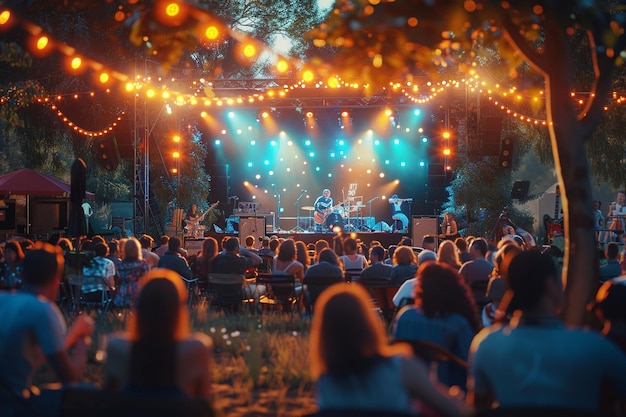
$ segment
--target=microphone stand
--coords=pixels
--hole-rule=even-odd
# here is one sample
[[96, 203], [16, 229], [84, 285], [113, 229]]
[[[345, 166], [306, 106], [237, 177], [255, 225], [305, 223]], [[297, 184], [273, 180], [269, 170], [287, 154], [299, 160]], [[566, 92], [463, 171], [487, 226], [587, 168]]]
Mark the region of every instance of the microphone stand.
[[300, 201], [301, 199], [307, 191], [306, 190], [302, 190], [299, 196], [296, 200], [295, 204], [297, 212], [296, 221], [297, 219], [296, 226], [289, 232], [293, 233], [298, 232], [304, 232], [304, 230], [300, 225]]
[[[376, 196], [366, 202], [368, 203], [369, 214], [368, 212], [370, 219], [372, 216], [372, 202], [379, 198], [380, 197]], [[370, 232], [374, 230], [368, 226], [365, 226]]]
[[276, 232], [280, 232], [280, 214], [281, 202], [280, 198], [281, 198], [279, 191], [277, 189], [275, 184], [271, 184], [273, 188], [276, 193], [277, 199], [277, 207], [276, 220], [276, 224], [275, 226]]

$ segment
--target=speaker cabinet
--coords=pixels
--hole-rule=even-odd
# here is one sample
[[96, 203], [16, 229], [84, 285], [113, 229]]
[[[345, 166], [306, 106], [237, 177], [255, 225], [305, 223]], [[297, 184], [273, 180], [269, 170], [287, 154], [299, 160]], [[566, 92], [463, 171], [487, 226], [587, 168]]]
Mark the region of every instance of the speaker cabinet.
[[258, 249], [261, 245], [259, 237], [265, 236], [266, 232], [266, 226], [264, 217], [252, 217], [248, 218], [240, 218], [239, 223], [239, 238], [242, 244], [245, 244], [245, 238], [250, 235], [254, 236], [255, 240], [254, 247]]
[[412, 216], [412, 239], [415, 246], [421, 246], [423, 237], [426, 235], [437, 235], [438, 227], [438, 217]]

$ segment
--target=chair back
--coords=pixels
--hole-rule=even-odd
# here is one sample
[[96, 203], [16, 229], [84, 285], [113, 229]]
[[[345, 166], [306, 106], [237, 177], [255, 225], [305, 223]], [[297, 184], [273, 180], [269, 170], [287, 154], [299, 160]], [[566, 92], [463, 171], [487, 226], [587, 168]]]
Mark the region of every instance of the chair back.
[[237, 310], [239, 306], [243, 303], [244, 297], [244, 286], [245, 280], [243, 274], [211, 273], [208, 276], [208, 281], [209, 289], [213, 294], [212, 303], [218, 307], [230, 311]]
[[258, 256], [260, 256], [262, 260], [262, 263], [258, 266], [258, 270], [259, 274], [271, 274], [272, 270], [273, 260], [273, 256], [269, 255], [262, 254]]
[[112, 300], [112, 289], [106, 279], [100, 276], [81, 275], [75, 274], [69, 274], [67, 277], [67, 284], [69, 288], [70, 300], [70, 308], [73, 313], [78, 313], [83, 307], [89, 310], [93, 308], [99, 308], [107, 310]]
[[387, 322], [390, 324], [397, 309], [393, 302], [393, 298], [399, 289], [400, 285], [395, 285], [389, 284], [387, 280], [379, 284], [376, 279], [368, 280], [366, 281], [359, 281], [358, 283], [366, 288], [372, 297], [373, 302], [378, 308], [380, 313]]
[[347, 282], [358, 281], [362, 270], [357, 268], [355, 269], [348, 268], [350, 269], [345, 269], [344, 273], [345, 281]]
[[303, 283], [306, 287], [305, 293], [308, 306], [309, 312], [312, 312], [316, 301], [322, 292], [332, 285], [339, 283], [344, 282], [344, 280], [340, 278], [336, 277], [320, 276], [305, 276]]
[[256, 280], [257, 286], [265, 286], [265, 294], [261, 295], [259, 300], [260, 304], [276, 306], [295, 306], [297, 300], [297, 296], [295, 286], [295, 278], [293, 275], [277, 274], [271, 275], [259, 275]]

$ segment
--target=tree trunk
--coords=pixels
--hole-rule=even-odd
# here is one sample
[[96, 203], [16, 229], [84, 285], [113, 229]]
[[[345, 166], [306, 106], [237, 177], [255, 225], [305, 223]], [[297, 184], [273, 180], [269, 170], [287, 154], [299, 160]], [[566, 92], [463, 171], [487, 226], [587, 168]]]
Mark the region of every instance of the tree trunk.
[[592, 205], [592, 191], [588, 160], [585, 147], [585, 139], [570, 98], [570, 86], [567, 82], [568, 77], [563, 75], [565, 64], [555, 74], [546, 75], [546, 86], [549, 128], [556, 171], [562, 195], [565, 233], [565, 255], [563, 263], [563, 279], [566, 297], [563, 316], [567, 325], [580, 326], [583, 322], [587, 304], [593, 296], [598, 283], [598, 262]]

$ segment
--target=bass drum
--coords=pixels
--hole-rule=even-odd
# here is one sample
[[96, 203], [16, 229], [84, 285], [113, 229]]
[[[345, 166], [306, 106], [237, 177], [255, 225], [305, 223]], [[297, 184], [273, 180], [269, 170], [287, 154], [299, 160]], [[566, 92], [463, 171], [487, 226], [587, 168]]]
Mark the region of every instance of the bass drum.
[[337, 226], [343, 227], [344, 226], [344, 222], [342, 216], [338, 213], [332, 213], [327, 216], [325, 223], [326, 225], [329, 229], [332, 229]]
[[349, 213], [347, 207], [340, 206], [342, 207], [339, 207], [333, 211], [333, 214], [337, 214], [342, 217], [344, 218], [348, 217]]

